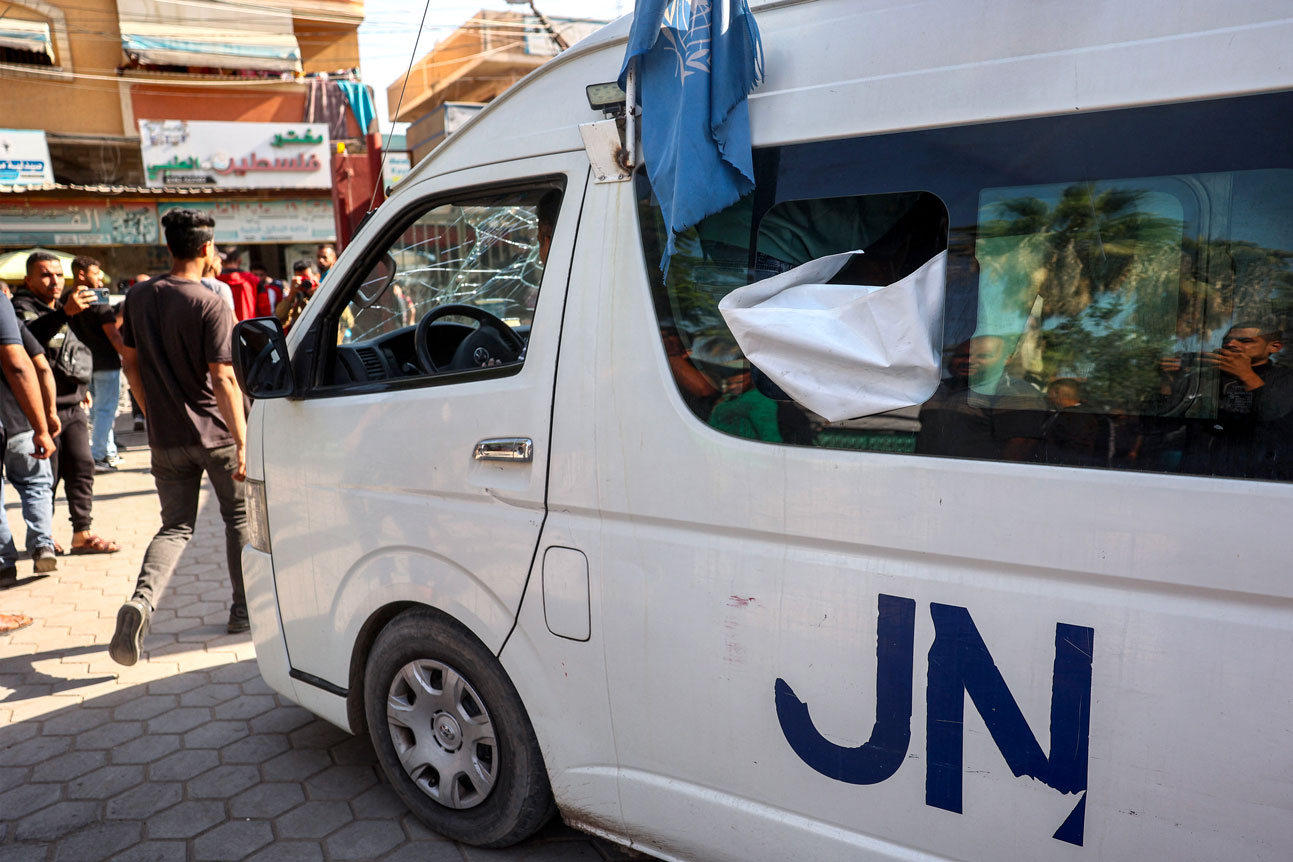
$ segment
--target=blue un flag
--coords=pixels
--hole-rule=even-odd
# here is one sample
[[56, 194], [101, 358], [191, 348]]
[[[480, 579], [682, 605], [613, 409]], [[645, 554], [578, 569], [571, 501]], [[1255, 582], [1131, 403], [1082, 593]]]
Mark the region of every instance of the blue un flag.
[[754, 188], [747, 95], [763, 78], [762, 48], [758, 28], [745, 0], [638, 0], [620, 80], [624, 87], [629, 66], [638, 57], [638, 77], [642, 117], [642, 149], [647, 172], [669, 231], [662, 267], [666, 270], [675, 248], [675, 234], [731, 204]]

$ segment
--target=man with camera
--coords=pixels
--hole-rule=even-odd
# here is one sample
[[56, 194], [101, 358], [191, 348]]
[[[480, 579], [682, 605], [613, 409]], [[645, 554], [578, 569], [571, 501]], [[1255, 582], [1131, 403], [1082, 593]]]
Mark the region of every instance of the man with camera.
[[94, 290], [87, 286], [76, 287], [61, 296], [64, 278], [61, 263], [56, 256], [45, 252], [36, 252], [28, 257], [25, 284], [14, 293], [13, 304], [16, 313], [44, 348], [55, 378], [57, 415], [61, 425], [57, 454], [53, 457], [54, 489], [63, 480], [73, 532], [70, 551], [74, 554], [114, 553], [120, 549], [116, 543], [91, 533], [94, 477], [95, 471], [90, 442], [88, 417], [83, 405], [88, 402], [88, 385], [92, 380], [93, 356], [90, 350], [76, 335], [71, 326], [72, 320], [90, 308], [98, 298]]
[[285, 332], [297, 320], [318, 287], [319, 281], [315, 275], [309, 262], [303, 259], [293, 263], [293, 274], [284, 296], [275, 309], [275, 314], [283, 325]]
[[116, 320], [116, 314], [109, 302], [108, 290], [103, 287], [102, 272], [98, 260], [81, 255], [72, 261], [73, 286], [68, 293], [87, 287], [95, 292], [95, 301], [88, 309], [70, 319], [69, 326], [78, 339], [90, 349], [93, 362], [93, 372], [90, 387], [92, 401], [90, 418], [91, 436], [90, 450], [96, 473], [114, 471], [120, 463], [113, 430], [120, 393], [122, 343]]

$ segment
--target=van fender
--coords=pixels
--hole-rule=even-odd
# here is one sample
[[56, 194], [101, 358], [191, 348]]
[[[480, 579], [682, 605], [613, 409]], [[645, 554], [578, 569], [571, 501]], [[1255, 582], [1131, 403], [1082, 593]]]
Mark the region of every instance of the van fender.
[[347, 711], [351, 732], [360, 733], [366, 729], [363, 713], [363, 673], [370, 647], [387, 622], [408, 607], [425, 606], [439, 610], [468, 628], [496, 656], [510, 631], [524, 586], [524, 572], [513, 583], [494, 589], [454, 561], [421, 547], [389, 547], [375, 551], [357, 561], [338, 584], [331, 607], [319, 616], [335, 621], [333, 635], [338, 653], [330, 666], [349, 669], [348, 679], [331, 681], [346, 688]]
[[[498, 658], [515, 687], [534, 728], [560, 814], [567, 824], [622, 844], [627, 844], [620, 805], [618, 767], [607, 692], [603, 634], [599, 615], [592, 615], [588, 640], [575, 640], [552, 632], [545, 614], [541, 549], [536, 560], [513, 631]], [[560, 547], [577, 547], [565, 535], [548, 530], [540, 547], [552, 547], [553, 536], [561, 535]], [[594, 592], [595, 606], [600, 604], [600, 593]], [[598, 582], [592, 581], [593, 591], [599, 591]]]

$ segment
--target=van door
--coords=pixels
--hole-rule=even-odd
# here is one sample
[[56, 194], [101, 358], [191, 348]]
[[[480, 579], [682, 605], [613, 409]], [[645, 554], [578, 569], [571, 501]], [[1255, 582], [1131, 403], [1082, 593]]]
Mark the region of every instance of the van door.
[[[296, 326], [310, 327], [295, 349], [294, 362], [312, 362], [313, 383], [301, 399], [268, 404], [265, 445], [278, 593], [294, 675], [343, 689], [349, 686], [351, 652], [360, 627], [373, 611], [391, 602], [416, 601], [447, 611], [496, 650], [514, 618], [544, 515], [545, 478], [555, 357], [575, 222], [588, 166], [583, 157], [546, 157], [434, 178], [395, 196], [343, 256]], [[278, 515], [282, 512], [308, 519], [308, 527]], [[276, 474], [282, 472], [282, 492], [275, 494]]]

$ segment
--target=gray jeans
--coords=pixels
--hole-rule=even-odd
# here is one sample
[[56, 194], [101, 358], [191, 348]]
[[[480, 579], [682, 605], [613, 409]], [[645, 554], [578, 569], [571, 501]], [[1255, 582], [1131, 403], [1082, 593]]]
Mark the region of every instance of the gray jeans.
[[212, 482], [225, 526], [227, 559], [234, 604], [245, 604], [240, 550], [249, 541], [248, 524], [243, 484], [231, 478], [237, 464], [236, 445], [209, 449], [197, 445], [151, 449], [152, 470], [161, 506], [162, 527], [147, 547], [133, 597], [145, 599], [152, 608], [164, 590], [193, 531], [197, 516], [202, 475], [204, 471]]

